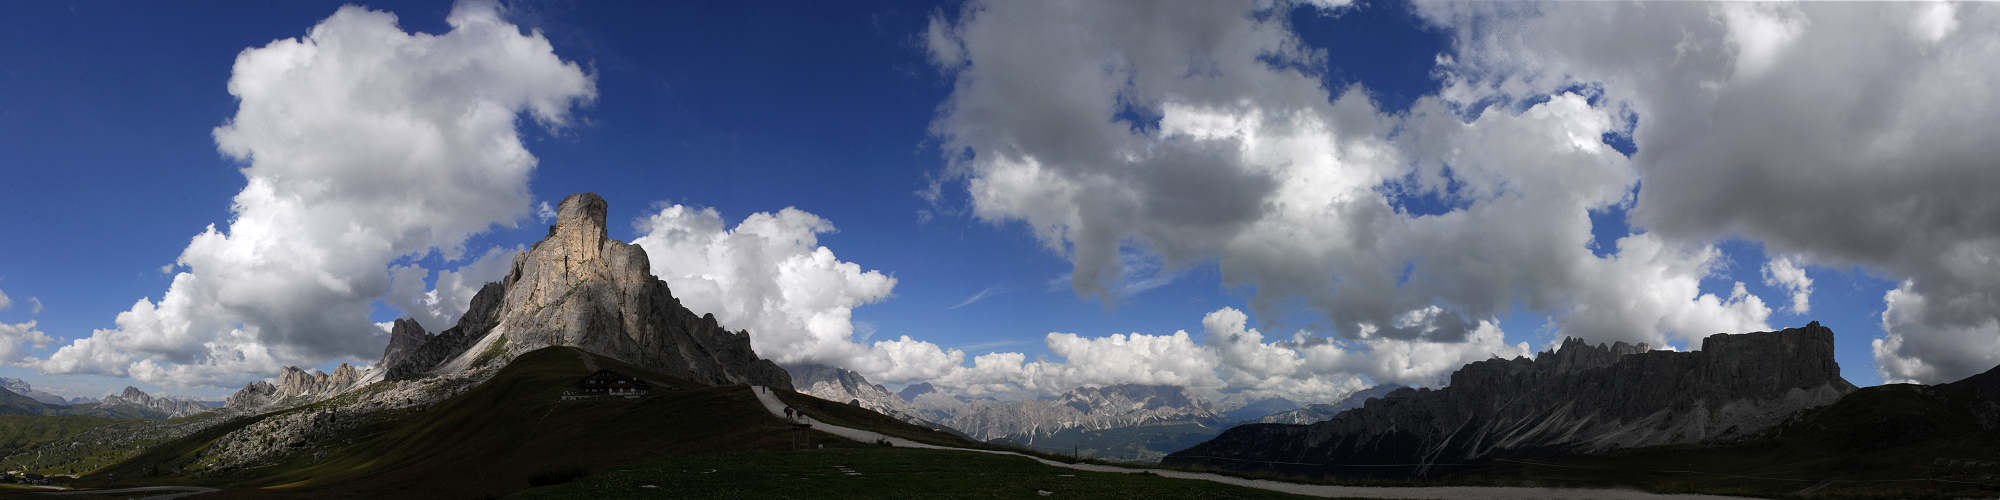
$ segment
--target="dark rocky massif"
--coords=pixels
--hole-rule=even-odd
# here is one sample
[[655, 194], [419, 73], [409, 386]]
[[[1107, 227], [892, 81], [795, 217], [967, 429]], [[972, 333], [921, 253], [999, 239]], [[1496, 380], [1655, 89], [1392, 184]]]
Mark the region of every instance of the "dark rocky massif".
[[1694, 352], [1649, 351], [1645, 345], [1590, 345], [1570, 338], [1557, 350], [1534, 358], [1494, 359], [1470, 364], [1453, 373], [1445, 389], [1399, 390], [1321, 422], [1308, 425], [1254, 424], [1232, 428], [1212, 440], [1165, 457], [1163, 463], [1241, 469], [1285, 468], [1454, 462], [1508, 454], [1595, 452], [1622, 448], [1721, 441], [1750, 436], [1773, 427], [1802, 410], [1832, 403], [1856, 388], [1838, 375], [1832, 331], [1816, 323], [1776, 332], [1712, 335]]
[[395, 380], [500, 366], [523, 353], [550, 346], [572, 346], [651, 368], [688, 380], [717, 385], [746, 383], [791, 389], [790, 377], [779, 366], [755, 356], [747, 331], [728, 332], [710, 315], [697, 315], [672, 296], [665, 282], [651, 275], [648, 257], [642, 248], [606, 237], [606, 202], [594, 193], [573, 194], [560, 203], [556, 222], [545, 239], [515, 257], [511, 270], [502, 282], [482, 287], [457, 325], [436, 336], [427, 334], [413, 322], [398, 322], [380, 365], [383, 379]]

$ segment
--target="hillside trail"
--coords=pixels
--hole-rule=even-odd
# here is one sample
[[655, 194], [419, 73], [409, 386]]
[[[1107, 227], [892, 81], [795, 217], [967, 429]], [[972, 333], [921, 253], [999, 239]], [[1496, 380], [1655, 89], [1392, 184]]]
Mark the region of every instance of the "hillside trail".
[[[1469, 486], [1406, 487], [1348, 486], [1295, 483], [1173, 470], [1124, 467], [1093, 464], [1071, 464], [1014, 452], [941, 446], [922, 443], [869, 431], [828, 424], [808, 416], [800, 416], [793, 421], [812, 425], [812, 429], [863, 443], [886, 442], [895, 447], [944, 450], [1014, 456], [1030, 459], [1048, 466], [1091, 472], [1122, 473], [1148, 473], [1167, 478], [1199, 480], [1291, 494], [1326, 497], [1428, 499], [1482, 498], [1495, 499], [1656, 499], [1660, 500], [1731, 499], [1743, 497], [1683, 494], [1660, 494], [1628, 489], [1501, 487]], [[768, 411], [778, 418], [783, 418], [786, 405], [766, 386], [751, 386], [752, 391]]]

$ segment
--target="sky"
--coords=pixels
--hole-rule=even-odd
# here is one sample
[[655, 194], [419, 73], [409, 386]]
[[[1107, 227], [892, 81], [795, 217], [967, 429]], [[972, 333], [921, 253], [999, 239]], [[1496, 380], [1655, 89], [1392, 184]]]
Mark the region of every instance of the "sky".
[[1569, 336], [1692, 351], [1704, 336], [1823, 324], [1834, 329], [1842, 375], [1857, 385], [1948, 382], [2000, 365], [2000, 168], [1990, 118], [2000, 112], [2000, 11], [1983, 4], [1800, 4], [1400, 2], [503, 3], [425, 1], [355, 3], [22, 3], [0, 23], [0, 197], [15, 209], [0, 225], [0, 374], [67, 396], [99, 396], [126, 387], [213, 400], [292, 365], [323, 369], [378, 360], [389, 320], [409, 316], [436, 332], [451, 326], [481, 283], [502, 277], [514, 253], [544, 236], [550, 208], [571, 192], [597, 192], [610, 203], [611, 237], [640, 244], [679, 299], [751, 334], [759, 355], [783, 362], [841, 365], [891, 387], [924, 381], [969, 396], [1036, 397], [1092, 384], [1177, 384], [1216, 394], [1326, 402], [1377, 383], [1436, 386], [1464, 362], [1542, 352]]

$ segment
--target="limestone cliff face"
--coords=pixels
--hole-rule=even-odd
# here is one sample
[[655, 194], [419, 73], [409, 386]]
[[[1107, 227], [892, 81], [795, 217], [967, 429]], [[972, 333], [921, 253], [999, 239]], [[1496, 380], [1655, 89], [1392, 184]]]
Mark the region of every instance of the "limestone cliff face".
[[568, 196], [560, 205], [557, 221], [543, 241], [516, 255], [511, 271], [502, 282], [483, 287], [458, 325], [435, 336], [422, 333], [421, 326], [399, 324], [381, 364], [388, 380], [405, 379], [436, 372], [457, 372], [503, 365], [517, 355], [548, 346], [572, 346], [645, 366], [694, 381], [716, 385], [746, 383], [791, 388], [790, 377], [777, 365], [757, 357], [751, 348], [748, 331], [726, 331], [711, 315], [695, 315], [673, 297], [666, 283], [651, 275], [649, 259], [642, 248], [607, 237], [605, 201], [593, 193]]
[[1644, 345], [1591, 346], [1569, 338], [1558, 351], [1541, 353], [1536, 359], [1489, 360], [1470, 364], [1451, 374], [1450, 385], [1440, 390], [1399, 390], [1321, 422], [1308, 425], [1256, 424], [1237, 427], [1208, 442], [1166, 457], [1168, 463], [1260, 468], [1259, 463], [1328, 464], [1406, 464], [1450, 462], [1510, 453], [1547, 451], [1590, 452], [1632, 447], [1728, 440], [1762, 432], [1803, 409], [1830, 404], [1856, 388], [1839, 376], [1831, 331], [1815, 322], [1804, 327], [1772, 332], [1707, 336], [1700, 352], [1649, 351]]

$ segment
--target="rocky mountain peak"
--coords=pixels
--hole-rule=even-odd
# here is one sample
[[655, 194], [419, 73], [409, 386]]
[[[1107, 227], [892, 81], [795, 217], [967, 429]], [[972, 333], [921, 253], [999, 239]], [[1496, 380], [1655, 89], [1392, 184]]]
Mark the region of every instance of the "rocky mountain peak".
[[275, 378], [276, 383], [260, 381], [250, 383], [226, 399], [224, 407], [255, 411], [314, 401], [338, 394], [356, 386], [362, 376], [361, 371], [346, 363], [340, 363], [331, 374], [316, 370], [310, 372], [295, 366], [288, 366]]
[[750, 383], [791, 388], [790, 378], [782, 368], [757, 357], [750, 347], [749, 332], [725, 330], [711, 315], [697, 315], [673, 297], [666, 283], [651, 274], [649, 259], [642, 248], [609, 238], [606, 231], [607, 203], [594, 193], [578, 193], [563, 200], [546, 239], [516, 255], [508, 275], [499, 283], [489, 284], [478, 293], [457, 325], [410, 348], [420, 328], [405, 327], [400, 346], [390, 345], [380, 366], [389, 380], [413, 378], [429, 373], [463, 372], [498, 367], [522, 353], [549, 346], [570, 346], [642, 365], [699, 382], [714, 384]]
[[599, 196], [594, 193], [577, 193], [566, 197], [558, 206], [555, 226], [551, 226], [548, 237], [544, 243], [550, 240], [556, 241], [571, 249], [576, 250], [583, 254], [590, 254], [601, 246], [602, 242], [608, 238], [606, 223], [608, 204]]
[[411, 318], [397, 318], [390, 331], [390, 340], [383, 353], [381, 365], [393, 365], [401, 362], [413, 356], [418, 347], [429, 341], [431, 337], [418, 322]]
[[921, 382], [904, 387], [902, 391], [898, 392], [898, 396], [907, 401], [912, 401], [918, 397], [930, 393], [937, 392], [934, 386], [928, 382]]

